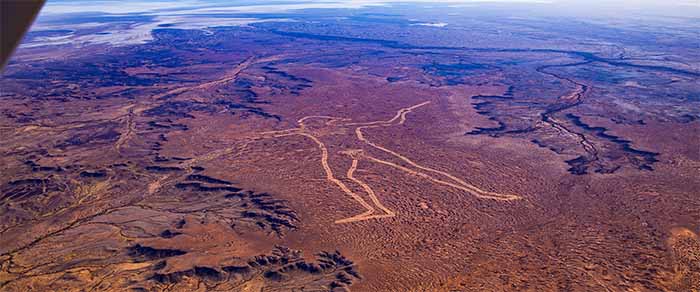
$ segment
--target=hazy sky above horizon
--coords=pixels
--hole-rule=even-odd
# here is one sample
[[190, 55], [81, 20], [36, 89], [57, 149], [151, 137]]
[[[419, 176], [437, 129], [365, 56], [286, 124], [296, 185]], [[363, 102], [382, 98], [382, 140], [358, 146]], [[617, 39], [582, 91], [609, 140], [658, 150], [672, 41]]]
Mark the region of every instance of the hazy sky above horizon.
[[455, 6], [473, 6], [482, 3], [495, 4], [533, 4], [544, 8], [549, 7], [555, 7], [564, 14], [575, 12], [579, 14], [590, 13], [592, 17], [596, 14], [607, 14], [611, 13], [621, 15], [632, 12], [645, 12], [662, 16], [700, 17], [700, 0], [615, 0], [611, 1], [599, 0], [415, 0], [407, 1], [385, 0], [326, 0], [320, 1], [286, 0], [264, 1], [238, 1], [234, 2], [221, 0], [182, 0], [178, 1], [154, 0], [98, 0], [94, 1], [80, 0], [49, 0], [43, 10], [42, 14], [52, 14], [98, 12], [118, 14], [123, 13], [153, 13], [174, 12], [180, 10], [207, 12], [229, 12], [233, 11], [250, 12], [278, 12], [298, 9], [319, 8], [359, 8], [373, 6], [389, 6], [396, 3], [416, 3], [422, 5], [439, 4]]
[[[450, 15], [467, 19], [487, 13], [505, 18], [536, 19], [548, 19], [555, 18], [608, 24], [616, 26], [621, 24], [664, 27], [673, 22], [682, 22], [684, 27], [700, 27], [700, 0], [670, 0], [662, 2], [657, 0], [625, 0], [621, 1], [585, 0], [417, 0], [407, 1], [385, 0], [326, 0], [322, 1], [282, 0], [261, 1], [243, 0], [236, 1], [220, 0], [49, 0], [33, 26], [32, 30], [63, 30], [72, 32], [66, 35], [34, 38], [31, 42], [22, 43], [25, 47], [51, 44], [80, 43], [107, 43], [123, 45], [146, 42], [152, 39], [152, 31], [164, 25], [171, 28], [188, 29], [205, 29], [214, 27], [250, 25], [254, 23], [276, 21], [299, 21], [289, 14], [304, 9], [363, 9], [361, 13], [370, 12], [395, 13], [422, 20], [418, 25], [442, 28], [452, 25], [442, 16]], [[83, 34], [74, 32], [81, 29], [91, 29], [100, 33]], [[256, 13], [269, 13], [264, 18]]]

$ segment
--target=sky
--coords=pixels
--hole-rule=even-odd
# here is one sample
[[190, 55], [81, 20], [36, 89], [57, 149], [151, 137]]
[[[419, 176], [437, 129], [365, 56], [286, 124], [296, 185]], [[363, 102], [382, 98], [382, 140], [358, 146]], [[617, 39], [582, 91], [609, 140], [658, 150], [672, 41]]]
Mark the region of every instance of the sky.
[[315, 8], [358, 8], [376, 5], [390, 5], [397, 2], [432, 3], [441, 3], [456, 5], [497, 2], [501, 3], [536, 4], [545, 4], [562, 9], [584, 11], [592, 14], [605, 12], [609, 10], [619, 13], [624, 13], [630, 11], [646, 11], [666, 14], [670, 16], [679, 16], [700, 17], [700, 0], [417, 0], [407, 1], [385, 0], [342, 0], [302, 1], [298, 0], [252, 1], [200, 0], [181, 0], [177, 1], [153, 0], [97, 0], [93, 1], [81, 0], [49, 0], [42, 13], [47, 14], [77, 13], [84, 12], [125, 13], [156, 13], [171, 10], [183, 9], [216, 10], [215, 6], [226, 6], [228, 11], [233, 10], [251, 12], [276, 12], [294, 9]]
[[[291, 12], [301, 9], [355, 9], [382, 6], [390, 6], [400, 3], [416, 3], [417, 11], [423, 6], [447, 5], [452, 9], [464, 8], [465, 17], [478, 12], [479, 5], [490, 5], [503, 10], [505, 15], [517, 10], [518, 17], [558, 17], [568, 19], [586, 20], [611, 24], [620, 23], [646, 25], [659, 20], [662, 25], [670, 19], [686, 22], [690, 19], [700, 25], [700, 0], [415, 0], [407, 1], [385, 0], [277, 0], [263, 1], [241, 0], [235, 1], [225, 0], [49, 0], [31, 30], [67, 30], [75, 32], [64, 35], [35, 37], [21, 45], [25, 47], [62, 44], [83, 44], [106, 43], [117, 45], [124, 45], [147, 42], [152, 39], [152, 31], [165, 24], [172, 28], [191, 29], [206, 29], [211, 27], [247, 25], [252, 23], [266, 21], [290, 21], [282, 16], [276, 19], [264, 18], [256, 19], [254, 13], [276, 13]], [[135, 21], [128, 25], [106, 25], [105, 21], [117, 20], [125, 15], [142, 17], [148, 21]], [[438, 18], [424, 24], [440, 28], [448, 26]], [[88, 35], [78, 32], [82, 29], [96, 32]], [[239, 19], [235, 14], [248, 13]], [[89, 14], [100, 17], [85, 17]]]

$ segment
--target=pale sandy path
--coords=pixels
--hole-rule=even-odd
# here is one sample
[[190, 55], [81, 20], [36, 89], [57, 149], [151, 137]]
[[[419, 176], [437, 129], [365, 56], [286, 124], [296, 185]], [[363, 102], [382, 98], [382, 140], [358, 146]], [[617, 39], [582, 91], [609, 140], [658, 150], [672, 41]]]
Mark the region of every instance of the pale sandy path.
[[398, 153], [370, 141], [365, 137], [362, 131], [363, 129], [379, 127], [391, 126], [393, 121], [400, 118], [398, 125], [404, 124], [406, 120], [406, 115], [415, 109], [430, 103], [429, 101], [423, 103], [399, 110], [396, 116], [384, 124], [369, 125], [356, 128], [355, 132], [358, 139], [373, 147], [396, 157], [416, 168], [426, 171], [442, 175], [452, 180], [458, 184], [455, 184], [432, 178], [431, 176], [388, 162], [371, 157], [367, 157], [371, 160], [397, 168], [411, 174], [421, 176], [429, 179], [437, 183], [450, 186], [470, 193], [479, 198], [499, 200], [507, 201], [520, 199], [520, 196], [497, 194], [497, 193], [485, 191], [458, 178], [446, 172], [423, 166]]
[[131, 138], [135, 134], [134, 109], [134, 104], [128, 106], [128, 112], [126, 116], [126, 129], [125, 133], [121, 134], [118, 140], [115, 144], [115, 148], [118, 153], [121, 153], [121, 147], [125, 145]]
[[[254, 63], [256, 63], [254, 57], [248, 58], [226, 73], [223, 78], [199, 84], [191, 86], [187, 86], [173, 89], [163, 93], [151, 97], [156, 100], [170, 95], [175, 95], [194, 90], [208, 89], [214, 86], [226, 83], [236, 79], [239, 73]], [[258, 60], [259, 63], [265, 60]]]
[[222, 78], [215, 80], [194, 85], [176, 88], [163, 93], [152, 96], [151, 99], [136, 107], [136, 103], [128, 106], [128, 114], [126, 115], [125, 130], [115, 144], [115, 148], [119, 154], [122, 148], [136, 135], [135, 122], [135, 117], [140, 114], [149, 107], [147, 105], [157, 104], [159, 100], [167, 96], [173, 96], [187, 92], [197, 90], [206, 90], [216, 86], [230, 82], [236, 79], [242, 71], [254, 64], [273, 61], [282, 57], [280, 56], [272, 56], [270, 57], [257, 59], [253, 57], [249, 57], [224, 74]]
[[361, 221], [365, 220], [382, 218], [393, 217], [395, 216], [395, 212], [387, 208], [380, 202], [372, 188], [367, 184], [360, 180], [354, 177], [354, 172], [356, 171], [358, 164], [358, 159], [353, 159], [351, 167], [348, 169], [347, 176], [348, 178], [362, 187], [369, 196], [375, 206], [382, 210], [385, 214], [377, 215], [373, 215], [373, 212], [367, 212], [351, 217], [335, 221], [335, 223], [345, 223]]
[[[345, 193], [367, 210], [360, 214], [347, 218], [335, 221], [336, 224], [355, 222], [373, 219], [392, 217], [396, 216], [395, 212], [383, 205], [372, 188], [366, 183], [354, 176], [361, 158], [369, 161], [389, 166], [418, 177], [424, 178], [434, 183], [454, 188], [469, 193], [480, 199], [488, 199], [500, 201], [512, 201], [522, 199], [519, 195], [501, 194], [483, 190], [453, 175], [443, 171], [421, 165], [406, 157], [394, 151], [368, 140], [363, 132], [364, 129], [402, 125], [407, 121], [407, 114], [430, 103], [429, 101], [399, 109], [395, 116], [388, 120], [356, 123], [348, 123], [336, 125], [337, 122], [348, 122], [352, 119], [338, 117], [317, 115], [303, 117], [296, 122], [300, 125], [297, 128], [264, 132], [254, 139], [275, 138], [297, 135], [307, 137], [316, 143], [321, 152], [321, 164], [326, 174], [326, 180], [336, 185]], [[369, 204], [342, 181], [336, 178], [328, 162], [329, 154], [327, 146], [307, 128], [305, 122], [311, 119], [326, 119], [325, 125], [342, 127], [357, 126], [354, 131], [358, 140], [376, 149], [383, 151], [404, 162], [415, 169], [367, 155], [363, 150], [349, 150], [338, 152], [352, 157], [352, 164], [346, 173], [346, 177], [361, 187], [370, 199], [374, 206]], [[434, 177], [427, 173], [436, 174], [447, 178], [447, 180]], [[381, 210], [382, 214], [375, 214], [375, 208]]]

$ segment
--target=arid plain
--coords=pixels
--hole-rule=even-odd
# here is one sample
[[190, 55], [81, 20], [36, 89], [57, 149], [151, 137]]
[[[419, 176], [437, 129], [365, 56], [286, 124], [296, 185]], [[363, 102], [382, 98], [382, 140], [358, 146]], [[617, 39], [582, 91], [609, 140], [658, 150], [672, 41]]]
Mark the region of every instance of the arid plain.
[[[40, 43], [48, 37], [66, 35], [84, 41], [89, 36], [105, 36], [113, 25], [136, 26], [136, 17], [72, 32], [33, 29], [21, 47], [0, 79], [0, 291], [700, 291], [700, 56], [692, 48], [693, 30], [620, 28], [623, 38], [599, 25], [564, 23], [554, 29], [548, 21], [444, 14], [445, 8], [428, 8], [418, 16], [402, 5], [398, 8], [326, 9], [258, 15], [228, 15], [276, 19], [244, 25], [182, 30], [162, 23], [150, 40], [135, 44], [88, 42], [81, 45]], [[679, 28], [698, 27], [690, 22], [675, 23]], [[447, 26], [417, 19], [445, 20]]]

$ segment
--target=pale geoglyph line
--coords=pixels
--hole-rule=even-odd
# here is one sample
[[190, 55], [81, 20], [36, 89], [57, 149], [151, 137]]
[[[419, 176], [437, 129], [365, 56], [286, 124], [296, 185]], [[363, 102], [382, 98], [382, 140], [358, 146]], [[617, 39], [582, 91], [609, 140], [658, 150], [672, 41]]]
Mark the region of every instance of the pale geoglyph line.
[[368, 212], [348, 218], [343, 219], [335, 221], [335, 223], [347, 223], [380, 218], [394, 217], [395, 213], [384, 206], [378, 199], [372, 188], [367, 184], [360, 180], [354, 177], [353, 173], [357, 170], [358, 160], [353, 158], [352, 164], [347, 173], [347, 177], [362, 187], [367, 193], [374, 204], [386, 214], [380, 215], [372, 215], [372, 212], [368, 213]]
[[[321, 163], [324, 170], [326, 174], [326, 179], [332, 182], [366, 209], [367, 210], [363, 213], [347, 219], [356, 218], [364, 218], [374, 213], [374, 208], [370, 205], [361, 197], [348, 188], [344, 183], [336, 178], [335, 177], [331, 168], [328, 162], [328, 152], [327, 148], [324, 143], [314, 136], [310, 134], [302, 132], [297, 133], [292, 133], [279, 135], [276, 137], [280, 137], [292, 135], [300, 135], [309, 138], [315, 142], [321, 150]], [[352, 175], [352, 171], [347, 172], [350, 176]], [[337, 221], [335, 223], [343, 223]]]
[[[471, 193], [479, 198], [499, 200], [516, 200], [521, 198], [519, 196], [511, 195], [504, 195], [482, 190], [450, 174], [442, 171], [427, 167], [422, 166], [402, 155], [384, 147], [374, 143], [365, 138], [362, 129], [385, 126], [389, 126], [390, 124], [383, 124], [381, 125], [376, 125], [364, 126], [356, 128], [355, 132], [358, 139], [375, 148], [390, 154], [419, 169], [443, 175], [458, 183], [458, 185], [440, 180], [438, 180], [426, 175], [425, 177], [435, 182], [457, 188]], [[400, 110], [395, 117], [387, 122], [390, 123], [400, 117], [401, 119], [398, 125], [405, 123], [406, 119], [406, 114], [419, 107], [429, 104], [429, 101]], [[383, 161], [375, 158], [371, 158], [372, 160], [395, 167], [413, 174], [419, 173], [389, 162]]]
[[[391, 162], [367, 155], [361, 150], [350, 150], [339, 152], [352, 157], [352, 163], [346, 174], [347, 178], [362, 187], [374, 205], [374, 207], [368, 203], [360, 196], [354, 192], [344, 183], [336, 178], [328, 162], [329, 152], [325, 144], [317, 137], [308, 131], [304, 123], [308, 120], [313, 118], [328, 119], [325, 125], [331, 126], [338, 121], [349, 121], [351, 119], [328, 116], [307, 116], [298, 120], [299, 128], [264, 132], [257, 138], [274, 138], [298, 135], [306, 137], [315, 142], [321, 151], [321, 164], [326, 174], [326, 179], [336, 185], [344, 192], [363, 207], [366, 211], [358, 215], [335, 221], [335, 223], [347, 223], [380, 218], [395, 217], [396, 213], [383, 205], [379, 200], [374, 191], [369, 185], [354, 176], [359, 163], [359, 158], [365, 158], [370, 161], [392, 167], [412, 175], [427, 179], [433, 182], [467, 192], [478, 198], [505, 201], [518, 200], [522, 198], [516, 195], [500, 194], [483, 190], [449, 173], [421, 165], [398, 153], [368, 140], [362, 131], [363, 129], [401, 125], [406, 122], [407, 114], [420, 107], [427, 105], [431, 101], [427, 101], [422, 103], [398, 110], [395, 116], [388, 120], [384, 121], [353, 123], [347, 123], [339, 126], [358, 126], [354, 131], [357, 138], [368, 145], [391, 155], [417, 169], [444, 176], [451, 181], [436, 178], [428, 174]], [[379, 209], [385, 214], [374, 214], [375, 208]]]
[[520, 197], [513, 195], [503, 195], [495, 193], [489, 192], [484, 191], [467, 184], [456, 184], [442, 180], [434, 178], [431, 176], [424, 173], [415, 171], [400, 165], [390, 162], [379, 159], [371, 156], [363, 155], [363, 156], [370, 160], [375, 162], [393, 167], [413, 175], [419, 176], [432, 181], [436, 183], [448, 186], [468, 192], [479, 198], [486, 199], [490, 199], [503, 201], [507, 201], [520, 199]]
[[356, 171], [358, 164], [358, 159], [353, 159], [351, 167], [347, 173], [347, 177], [363, 187], [363, 188], [368, 194], [373, 203], [388, 215], [395, 216], [395, 213], [384, 206], [378, 199], [372, 188], [367, 184], [360, 180], [354, 177], [354, 172]]

